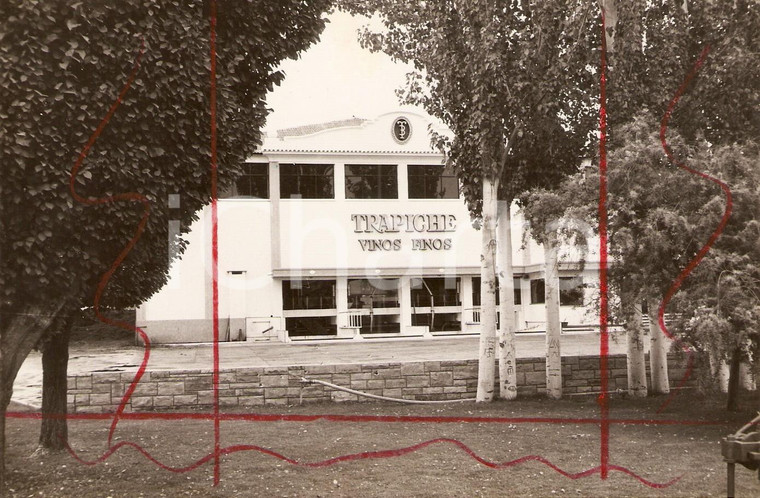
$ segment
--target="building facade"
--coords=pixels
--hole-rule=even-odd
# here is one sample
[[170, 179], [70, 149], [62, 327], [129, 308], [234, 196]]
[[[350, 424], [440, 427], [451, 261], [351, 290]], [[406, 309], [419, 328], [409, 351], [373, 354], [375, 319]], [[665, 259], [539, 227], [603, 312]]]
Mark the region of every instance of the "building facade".
[[[353, 119], [283, 130], [265, 140], [260, 152], [246, 162], [244, 176], [218, 202], [218, 254], [220, 341], [287, 341], [305, 339], [352, 339], [474, 333], [479, 331], [480, 232], [475, 228], [459, 191], [456, 176], [443, 165], [443, 156], [431, 147], [427, 127], [446, 133], [417, 109], [403, 109], [371, 120]], [[168, 284], [137, 310], [137, 323], [155, 343], [212, 341], [211, 221], [209, 208], [205, 208], [187, 236], [190, 243], [183, 257], [172, 265]], [[532, 241], [521, 242], [524, 225], [517, 209], [513, 207], [516, 318], [519, 331], [542, 331], [544, 326], [543, 248]], [[599, 260], [594, 252], [564, 247], [560, 271], [561, 318], [567, 329], [590, 327], [599, 321], [593, 307]]]

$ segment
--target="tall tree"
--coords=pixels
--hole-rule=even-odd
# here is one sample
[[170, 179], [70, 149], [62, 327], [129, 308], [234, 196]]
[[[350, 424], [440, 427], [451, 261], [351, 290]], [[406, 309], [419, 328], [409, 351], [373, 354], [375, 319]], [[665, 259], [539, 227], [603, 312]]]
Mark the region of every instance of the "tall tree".
[[[514, 361], [514, 311], [508, 299], [503, 299], [500, 338], [496, 340], [495, 274], [496, 240], [494, 228], [498, 199], [510, 206], [517, 193], [535, 185], [551, 185], [576, 169], [588, 143], [586, 138], [594, 123], [593, 97], [597, 80], [591, 67], [598, 58], [598, 8], [592, 3], [570, 0], [515, 1], [475, 0], [436, 0], [421, 2], [405, 2], [394, 0], [343, 0], [338, 4], [354, 13], [379, 14], [386, 29], [379, 32], [365, 31], [362, 36], [363, 45], [415, 66], [401, 95], [404, 102], [420, 105], [450, 128], [451, 138], [436, 137], [461, 180], [462, 189], [473, 217], [482, 218], [483, 240], [481, 291], [481, 332], [478, 401], [488, 401], [494, 397], [495, 354], [501, 363], [500, 395], [505, 398], [516, 397], [516, 372], [508, 363]], [[501, 265], [502, 296], [511, 295], [512, 269], [506, 258]], [[509, 230], [508, 210], [502, 210], [506, 218], [499, 221], [502, 230]]]
[[[219, 189], [226, 187], [240, 172], [240, 163], [254, 151], [267, 112], [263, 96], [284, 77], [275, 69], [282, 59], [295, 56], [316, 39], [324, 26], [328, 0], [264, 0], [216, 2], [142, 1], [128, 3], [48, 1], [4, 2], [0, 8], [4, 26], [0, 32], [0, 85], [5, 93], [0, 102], [0, 146], [4, 161], [4, 175], [0, 190], [0, 293], [0, 437], [4, 432], [5, 414], [18, 368], [37, 342], [100, 293], [104, 274], [113, 271], [113, 280], [105, 289], [101, 303], [137, 304], [163, 285], [170, 260], [167, 241], [169, 217], [180, 220], [182, 231], [187, 230], [197, 211], [211, 200], [209, 128], [213, 117], [220, 132], [217, 144]], [[210, 81], [211, 11], [215, 12], [216, 80]], [[169, 195], [179, 195], [180, 208], [170, 215]], [[65, 376], [62, 359], [51, 366], [56, 377]], [[211, 85], [215, 83], [216, 113], [211, 116]], [[124, 250], [137, 234], [140, 240], [128, 252]], [[119, 270], [112, 266], [117, 257], [124, 258]], [[0, 440], [0, 465], [4, 458], [4, 440]], [[186, 243], [180, 239], [175, 249], [180, 252]]]

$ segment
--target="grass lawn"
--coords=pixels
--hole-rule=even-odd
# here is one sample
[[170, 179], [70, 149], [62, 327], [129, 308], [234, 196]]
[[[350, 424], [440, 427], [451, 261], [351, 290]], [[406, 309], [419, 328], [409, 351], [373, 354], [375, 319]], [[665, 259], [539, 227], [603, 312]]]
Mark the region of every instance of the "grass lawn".
[[[625, 467], [649, 481], [664, 483], [681, 475], [680, 481], [664, 489], [649, 488], [627, 474], [613, 471], [605, 481], [597, 474], [576, 479], [565, 477], [541, 462], [531, 461], [506, 468], [488, 468], [452, 442], [438, 442], [400, 456], [385, 458], [360, 458], [315, 468], [297, 465], [257, 451], [242, 451], [222, 456], [220, 486], [213, 487], [213, 461], [185, 473], [173, 473], [159, 468], [131, 447], [123, 447], [104, 462], [93, 466], [82, 465], [68, 454], [34, 455], [40, 421], [31, 419], [8, 420], [8, 471], [11, 496], [114, 496], [340, 496], [351, 497], [374, 496], [716, 496], [725, 495], [725, 467], [720, 452], [719, 438], [736, 430], [754, 415], [757, 399], [747, 397], [742, 414], [727, 414], [720, 404], [723, 400], [703, 398], [693, 393], [683, 393], [662, 414], [655, 413], [663, 397], [640, 400], [612, 398], [611, 419], [676, 420], [675, 425], [637, 424], [613, 424], [610, 437], [610, 464]], [[487, 462], [511, 461], [527, 455], [540, 455], [568, 473], [580, 473], [600, 464], [600, 432], [597, 423], [563, 422], [533, 422], [445, 421], [445, 417], [508, 417], [597, 418], [598, 408], [594, 397], [578, 397], [555, 402], [538, 398], [481, 405], [416, 406], [380, 403], [314, 404], [291, 407], [263, 407], [255, 413], [301, 415], [330, 414], [440, 417], [439, 421], [347, 421], [319, 419], [311, 421], [221, 421], [221, 446], [257, 445], [303, 463], [323, 461], [343, 455], [403, 448], [439, 438], [458, 440]], [[183, 419], [179, 420], [121, 420], [114, 440], [136, 442], [165, 465], [185, 467], [213, 452], [214, 432], [212, 420]], [[83, 459], [96, 459], [106, 451], [110, 420], [73, 420], [69, 422], [71, 443]], [[756, 473], [737, 466], [737, 496], [760, 496]], [[685, 420], [716, 422], [711, 425], [684, 425]]]

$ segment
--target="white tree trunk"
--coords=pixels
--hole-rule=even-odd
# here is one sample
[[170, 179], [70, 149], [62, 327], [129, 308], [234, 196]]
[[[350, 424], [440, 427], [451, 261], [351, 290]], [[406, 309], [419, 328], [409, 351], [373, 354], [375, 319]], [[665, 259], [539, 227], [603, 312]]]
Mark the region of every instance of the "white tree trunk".
[[721, 359], [719, 364], [718, 371], [718, 377], [721, 393], [728, 393], [729, 382], [730, 376], [730, 368], [729, 364], [725, 359]]
[[653, 393], [666, 394], [670, 392], [667, 359], [667, 353], [671, 342], [660, 328], [657, 315], [658, 306], [655, 300], [649, 300], [648, 306], [650, 341], [650, 359], [651, 389]]
[[631, 397], [647, 397], [646, 366], [643, 336], [643, 330], [641, 306], [637, 304], [634, 307], [634, 316], [633, 323], [626, 327], [627, 343], [627, 364], [628, 392]]
[[498, 258], [500, 294], [500, 309], [499, 350], [499, 368], [500, 390], [499, 394], [501, 398], [511, 400], [516, 399], [517, 393], [515, 334], [515, 313], [511, 219], [510, 213], [511, 201], [498, 201]]
[[560, 346], [561, 334], [559, 291], [558, 256], [558, 241], [556, 233], [548, 233], [544, 240], [545, 258], [545, 300], [546, 322], [546, 390], [548, 398], [557, 399], [562, 398], [562, 379]]
[[492, 401], [494, 396], [496, 344], [496, 314], [495, 295], [497, 286], [495, 270], [496, 250], [497, 243], [495, 226], [496, 222], [498, 181], [483, 178], [482, 239], [481, 272], [481, 328], [479, 348], [479, 365], [476, 401], [481, 402]]
[[754, 375], [750, 363], [743, 361], [740, 365], [740, 381], [743, 388], [749, 391], [756, 391], [756, 385]]

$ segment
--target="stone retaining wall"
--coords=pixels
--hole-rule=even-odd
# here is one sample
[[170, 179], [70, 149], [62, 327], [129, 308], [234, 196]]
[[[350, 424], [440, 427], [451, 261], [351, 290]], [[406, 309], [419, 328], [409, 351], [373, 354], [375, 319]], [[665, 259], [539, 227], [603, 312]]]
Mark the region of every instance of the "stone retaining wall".
[[[285, 405], [303, 402], [365, 400], [369, 399], [316, 384], [305, 385], [299, 380], [303, 377], [321, 380], [368, 393], [396, 398], [424, 400], [438, 400], [470, 398], [475, 396], [477, 383], [477, 360], [461, 361], [436, 361], [400, 363], [352, 364], [238, 369], [219, 371], [219, 406], [254, 406], [266, 404]], [[212, 371], [208, 370], [146, 371], [126, 407], [127, 411], [199, 408], [213, 406]], [[68, 403], [70, 413], [114, 412], [134, 376], [133, 372], [96, 372], [88, 375], [68, 377]], [[562, 357], [563, 389], [564, 394], [595, 392], [600, 388], [599, 356]], [[545, 393], [545, 358], [522, 358], [517, 361], [518, 396], [539, 395]], [[627, 372], [625, 355], [609, 356], [609, 390], [627, 389]], [[671, 385], [678, 383], [684, 372], [685, 360], [671, 355], [668, 360]], [[696, 384], [693, 375], [687, 385]]]

